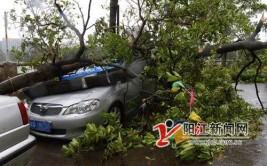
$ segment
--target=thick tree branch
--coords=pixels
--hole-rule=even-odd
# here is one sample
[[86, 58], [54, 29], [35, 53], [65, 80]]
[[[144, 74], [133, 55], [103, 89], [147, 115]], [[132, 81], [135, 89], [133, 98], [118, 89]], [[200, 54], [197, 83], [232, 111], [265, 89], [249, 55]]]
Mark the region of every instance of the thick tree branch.
[[252, 34], [248, 39], [242, 41], [234, 42], [236, 43], [225, 44], [220, 46], [216, 46], [216, 45], [209, 48], [200, 49], [197, 54], [197, 57], [204, 57], [209, 56], [211, 55], [213, 50], [217, 53], [220, 54], [231, 52], [239, 50], [245, 50], [254, 51], [258, 50], [265, 49], [267, 48], [267, 42], [255, 41], [256, 34], [257, 36], [259, 32], [260, 32], [265, 20], [264, 15], [263, 15], [257, 25], [257, 26]]
[[78, 2], [75, 0], [74, 1], [76, 4], [78, 8], [82, 18], [83, 23], [83, 27], [85, 25], [85, 21], [83, 11], [82, 13], [82, 9]]
[[[88, 28], [87, 27], [90, 19], [91, 7], [92, 0], [90, 0], [88, 4], [88, 8], [87, 19], [84, 25], [83, 34], [82, 32], [83, 36]], [[91, 27], [91, 26], [90, 25], [90, 27]]]
[[240, 50], [257, 50], [266, 49], [267, 47], [267, 42], [256, 41], [248, 40], [244, 40], [246, 41], [235, 42], [237, 43], [226, 44], [220, 47], [215, 51], [219, 54], [235, 51]]
[[258, 24], [257, 25], [256, 29], [254, 31], [249, 38], [249, 40], [255, 40], [255, 38], [261, 30], [262, 26], [263, 26], [266, 19], [265, 18], [263, 13], [262, 16]]
[[142, 15], [142, 7], [140, 3], [140, 0], [138, 0], [137, 3], [138, 4], [139, 18], [141, 19], [142, 23], [140, 28], [136, 37], [132, 43], [132, 47], [135, 48], [137, 47], [137, 43], [139, 40], [144, 30], [144, 28], [146, 24], [146, 21], [148, 20], [144, 19], [144, 17]]
[[73, 25], [71, 23], [67, 17], [64, 13], [60, 6], [57, 2], [57, 0], [54, 0], [54, 3], [61, 16], [62, 16], [68, 27], [74, 31], [78, 37], [81, 36], [82, 36], [78, 29]]
[[256, 41], [248, 40], [243, 40], [245, 41], [234, 42], [236, 43], [227, 44], [219, 46], [214, 45], [214, 46], [207, 48], [202, 49], [200, 48], [197, 53], [197, 57], [204, 57], [211, 56], [213, 49], [216, 53], [221, 54], [235, 51], [242, 50], [257, 50], [266, 49], [267, 47], [267, 42]]
[[72, 25], [70, 21], [64, 13], [60, 6], [57, 2], [57, 0], [54, 0], [54, 3], [61, 16], [62, 16], [68, 27], [75, 32], [75, 33], [79, 39], [80, 45], [79, 49], [76, 54], [75, 57], [75, 59], [79, 59], [83, 54], [85, 50], [84, 36], [84, 32], [82, 35], [80, 32], [74, 25]]

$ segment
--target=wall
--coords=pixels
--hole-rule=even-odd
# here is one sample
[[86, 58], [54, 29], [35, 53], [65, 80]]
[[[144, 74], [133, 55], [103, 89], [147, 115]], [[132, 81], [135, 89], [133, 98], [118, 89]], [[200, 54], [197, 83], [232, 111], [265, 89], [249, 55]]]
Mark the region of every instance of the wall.
[[9, 78], [7, 77], [13, 77], [17, 75], [18, 74], [17, 71], [17, 64], [13, 62], [3, 62], [5, 63], [0, 63], [0, 82], [4, 81], [5, 80]]

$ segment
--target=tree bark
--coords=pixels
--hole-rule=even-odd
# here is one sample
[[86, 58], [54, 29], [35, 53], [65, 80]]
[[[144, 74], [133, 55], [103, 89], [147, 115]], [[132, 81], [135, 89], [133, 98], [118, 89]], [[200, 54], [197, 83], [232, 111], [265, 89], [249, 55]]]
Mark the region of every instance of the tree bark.
[[221, 65], [224, 67], [228, 66], [227, 65], [227, 54], [226, 53], [222, 55], [221, 60]]

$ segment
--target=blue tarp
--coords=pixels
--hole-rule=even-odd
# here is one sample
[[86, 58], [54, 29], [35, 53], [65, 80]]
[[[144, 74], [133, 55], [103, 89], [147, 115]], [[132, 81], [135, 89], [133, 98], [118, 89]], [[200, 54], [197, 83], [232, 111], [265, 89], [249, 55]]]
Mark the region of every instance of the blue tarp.
[[[92, 68], [88, 68], [84, 70], [80, 69], [75, 73], [73, 74], [65, 75], [60, 78], [63, 80], [70, 80], [76, 78], [87, 76], [101, 72], [105, 70], [110, 70], [114, 68], [115, 67], [106, 66], [108, 67], [102, 67], [96, 66]], [[117, 64], [120, 65], [122, 64]]]

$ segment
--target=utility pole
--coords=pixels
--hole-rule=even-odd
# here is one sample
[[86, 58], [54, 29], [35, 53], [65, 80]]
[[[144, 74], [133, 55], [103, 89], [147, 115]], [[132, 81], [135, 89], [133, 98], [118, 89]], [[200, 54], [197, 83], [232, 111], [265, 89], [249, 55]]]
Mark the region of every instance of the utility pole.
[[117, 28], [117, 34], [119, 34], [119, 29], [120, 21], [119, 23], [120, 19], [120, 16], [119, 18], [120, 13], [120, 9], [118, 4], [117, 6], [117, 12], [116, 10], [117, 14], [117, 26], [116, 24]]
[[10, 60], [9, 56], [8, 41], [7, 26], [8, 28], [7, 14], [7, 12], [4, 12], [5, 27], [5, 37], [6, 51], [6, 61], [9, 61]]
[[116, 33], [116, 27], [119, 25], [117, 25], [119, 17], [118, 19], [118, 0], [110, 0], [110, 16], [109, 27], [112, 31], [112, 32]]

